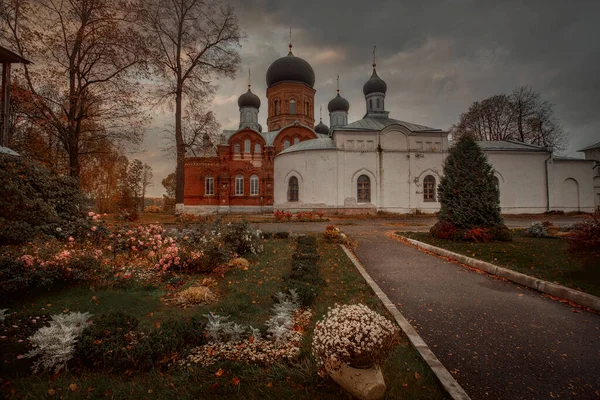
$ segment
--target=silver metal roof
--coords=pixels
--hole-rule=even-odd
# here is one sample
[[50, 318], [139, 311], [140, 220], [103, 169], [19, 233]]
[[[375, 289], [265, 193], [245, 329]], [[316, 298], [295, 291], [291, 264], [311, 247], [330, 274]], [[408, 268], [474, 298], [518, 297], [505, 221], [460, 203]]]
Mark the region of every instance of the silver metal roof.
[[442, 130], [412, 123], [389, 118], [378, 118], [367, 117], [344, 126], [335, 127], [334, 130], [361, 130], [380, 131], [385, 128], [392, 125], [400, 125], [414, 132], [429, 132], [433, 131], [437, 132], [441, 132]]
[[336, 149], [335, 143], [332, 138], [326, 137], [320, 137], [320, 138], [303, 141], [295, 145], [291, 146], [279, 153], [279, 155], [289, 153], [302, 151], [315, 150], [332, 150]]
[[514, 141], [477, 141], [478, 145], [484, 150], [497, 151], [520, 151], [537, 152], [535, 151], [543, 152], [547, 152], [547, 149], [543, 147]]
[[600, 148], [600, 142], [599, 142], [592, 145], [586, 147], [580, 150], [577, 150], [580, 152], [588, 150], [597, 149], [595, 148]]

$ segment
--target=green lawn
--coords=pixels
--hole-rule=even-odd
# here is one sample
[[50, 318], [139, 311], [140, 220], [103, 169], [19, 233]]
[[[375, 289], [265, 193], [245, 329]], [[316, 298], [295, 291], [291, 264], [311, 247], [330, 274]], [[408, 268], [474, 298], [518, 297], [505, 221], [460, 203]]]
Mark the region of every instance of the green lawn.
[[[122, 399], [143, 398], [153, 399], [178, 398], [185, 399], [228, 398], [261, 399], [313, 398], [334, 399], [347, 397], [332, 380], [318, 377], [316, 365], [310, 354], [313, 324], [335, 303], [364, 303], [381, 313], [388, 313], [338, 245], [326, 243], [319, 238], [320, 266], [321, 275], [327, 282], [315, 302], [313, 321], [305, 336], [300, 357], [294, 365], [276, 364], [267, 368], [238, 362], [219, 362], [205, 369], [197, 366], [125, 375], [106, 374], [84, 370], [63, 373], [52, 377], [47, 374], [32, 376], [24, 368], [0, 369], [0, 397], [4, 394], [12, 398], [63, 398], [68, 399], [101, 398]], [[57, 313], [67, 309], [71, 311], [87, 311], [97, 315], [112, 310], [122, 310], [139, 317], [142, 330], [153, 330], [156, 323], [172, 317], [199, 316], [211, 311], [221, 314], [230, 314], [236, 322], [261, 327], [269, 317], [274, 295], [285, 286], [283, 278], [291, 269], [291, 254], [295, 251], [295, 241], [291, 239], [266, 241], [264, 253], [253, 259], [248, 271], [237, 269], [228, 271], [218, 284], [219, 301], [211, 305], [185, 309], [165, 304], [159, 300], [167, 291], [150, 287], [135, 287], [125, 290], [110, 290], [94, 291], [89, 288], [78, 288], [52, 293], [43, 293], [26, 301], [0, 299], [0, 308], [9, 307], [27, 314]], [[391, 355], [382, 367], [388, 386], [387, 398], [432, 399], [448, 398], [431, 371], [404, 337], [402, 343]], [[225, 371], [221, 376], [214, 375], [220, 368]], [[241, 379], [237, 386], [232, 383], [233, 378]]]
[[485, 243], [463, 242], [456, 242], [432, 237], [429, 233], [415, 232], [397, 232], [398, 234], [458, 253], [511, 269], [537, 278], [556, 283], [594, 295], [600, 296], [600, 260], [588, 260], [585, 264], [567, 251], [568, 244], [566, 240], [561, 238], [534, 238], [526, 236], [521, 230], [513, 231], [515, 239], [511, 242], [493, 242]]

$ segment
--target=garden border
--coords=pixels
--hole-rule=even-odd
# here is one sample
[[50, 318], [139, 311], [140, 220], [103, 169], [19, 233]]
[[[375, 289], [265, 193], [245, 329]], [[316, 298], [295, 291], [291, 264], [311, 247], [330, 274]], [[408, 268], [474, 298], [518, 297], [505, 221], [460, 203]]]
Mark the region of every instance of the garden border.
[[474, 268], [479, 269], [491, 275], [502, 277], [510, 281], [549, 295], [565, 299], [599, 312], [600, 312], [600, 297], [586, 293], [557, 284], [543, 280], [503, 267], [457, 253], [393, 233], [394, 236], [415, 246], [431, 252], [439, 256], [448, 257]]
[[446, 392], [455, 400], [470, 400], [470, 398], [464, 390], [439, 360], [424, 341], [372, 278], [364, 268], [356, 257], [345, 245], [341, 244], [341, 247], [363, 277], [384, 305], [393, 316], [412, 344], [437, 377]]

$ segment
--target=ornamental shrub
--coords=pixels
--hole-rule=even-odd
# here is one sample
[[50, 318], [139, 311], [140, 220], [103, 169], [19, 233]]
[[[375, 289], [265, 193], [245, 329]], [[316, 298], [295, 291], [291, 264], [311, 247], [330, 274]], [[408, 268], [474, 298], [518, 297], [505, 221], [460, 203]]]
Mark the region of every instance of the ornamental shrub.
[[101, 315], [93, 320], [91, 325], [84, 330], [76, 346], [75, 354], [87, 367], [114, 370], [124, 370], [131, 367], [133, 362], [131, 355], [132, 344], [135, 337], [132, 332], [137, 326], [139, 322], [137, 318], [120, 311], [114, 311]]
[[56, 175], [39, 163], [19, 157], [0, 157], [0, 187], [2, 187], [2, 200], [0, 204], [0, 244], [21, 243], [28, 241], [38, 234], [43, 234], [56, 236], [58, 228], [83, 219], [83, 205], [84, 199], [75, 180], [69, 177]]
[[430, 233], [436, 238], [449, 240], [453, 239], [456, 232], [456, 227], [452, 223], [445, 221], [439, 221], [430, 229]]
[[595, 257], [597, 261], [600, 257], [600, 207], [598, 207], [592, 215], [584, 220], [583, 222], [575, 224], [569, 232], [568, 239], [570, 252], [581, 255]]
[[315, 324], [312, 346], [312, 352], [318, 362], [319, 366], [334, 370], [339, 369], [343, 363], [359, 367], [371, 367], [379, 364], [388, 356], [391, 351], [399, 342], [399, 330], [396, 325], [363, 304], [337, 305], [328, 311], [324, 318]]
[[300, 300], [301, 306], [306, 307], [310, 307], [314, 302], [317, 296], [320, 288], [316, 285], [302, 280], [289, 279], [286, 284], [288, 291], [294, 290], [297, 294]]
[[499, 192], [493, 172], [492, 167], [483, 151], [470, 135], [462, 135], [449, 152], [448, 156], [444, 162], [444, 175], [441, 179], [438, 191], [441, 207], [438, 220], [452, 224], [459, 229], [486, 228], [504, 225], [500, 212]]
[[524, 231], [527, 236], [538, 238], [548, 238], [552, 236], [548, 233], [547, 226], [547, 225], [543, 223], [538, 221], [539, 222], [534, 222], [527, 228]]
[[260, 230], [252, 229], [247, 221], [244, 220], [240, 222], [229, 223], [220, 227], [220, 238], [233, 252], [239, 255], [243, 255], [247, 253], [257, 254], [261, 252], [263, 248], [262, 241], [262, 235]]

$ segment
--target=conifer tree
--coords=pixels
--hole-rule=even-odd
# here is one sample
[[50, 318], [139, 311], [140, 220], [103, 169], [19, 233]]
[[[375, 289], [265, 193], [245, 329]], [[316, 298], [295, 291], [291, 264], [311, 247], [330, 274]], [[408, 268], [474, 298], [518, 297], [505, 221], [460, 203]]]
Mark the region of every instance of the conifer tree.
[[439, 220], [453, 224], [458, 229], [502, 227], [503, 221], [500, 212], [499, 190], [493, 173], [493, 169], [482, 149], [477, 144], [471, 135], [463, 135], [450, 150], [449, 154], [444, 163], [444, 175], [440, 182], [438, 193], [441, 204]]

